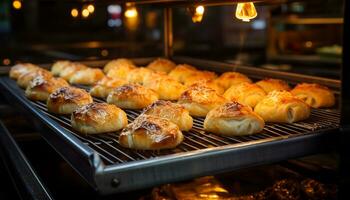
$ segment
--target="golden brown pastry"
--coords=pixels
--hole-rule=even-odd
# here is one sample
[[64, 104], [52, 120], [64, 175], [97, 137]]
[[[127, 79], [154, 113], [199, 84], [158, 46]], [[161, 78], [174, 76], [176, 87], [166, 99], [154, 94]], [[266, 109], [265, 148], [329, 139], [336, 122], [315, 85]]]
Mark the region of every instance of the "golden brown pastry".
[[178, 101], [178, 103], [182, 105], [188, 110], [189, 110], [191, 116], [205, 117], [210, 110], [214, 108], [227, 102], [227, 100], [223, 97], [222, 96], [217, 94], [216, 91], [208, 87], [201, 85], [197, 86], [195, 86], [191, 87], [184, 91]]
[[51, 69], [51, 73], [55, 76], [59, 76], [61, 72], [65, 67], [71, 65], [72, 63], [71, 61], [65, 60], [60, 60], [62, 61], [57, 61], [52, 65]]
[[214, 133], [219, 135], [230, 136], [238, 136], [249, 135], [260, 132], [263, 130], [265, 124], [263, 119], [258, 115], [254, 112], [252, 110], [249, 106], [246, 106], [237, 102], [230, 102], [217, 107], [210, 111], [207, 115], [204, 122], [204, 128], [206, 131]]
[[69, 81], [71, 77], [79, 71], [87, 68], [87, 66], [83, 64], [74, 62], [73, 64], [73, 62], [71, 63], [70, 64], [65, 66], [59, 74], [60, 77], [68, 81]]
[[148, 150], [155, 150], [175, 148], [178, 145], [183, 141], [183, 135], [178, 126], [175, 124], [164, 118], [148, 115], [140, 115], [122, 131], [119, 137], [119, 143], [124, 147], [133, 149]]
[[287, 82], [284, 81], [279, 79], [272, 79], [271, 78], [267, 79], [261, 80], [255, 83], [262, 88], [266, 93], [268, 93], [275, 90], [284, 90], [289, 91], [290, 89], [290, 88]]
[[334, 106], [335, 102], [335, 97], [333, 92], [328, 88], [324, 86], [317, 84], [301, 83], [303, 84], [299, 84], [290, 92], [294, 95], [305, 102], [310, 106], [314, 108], [329, 107], [330, 107]]
[[310, 114], [310, 107], [305, 103], [301, 100], [297, 98], [287, 91], [272, 91], [263, 99], [256, 105], [254, 111], [259, 115], [267, 122], [272, 122], [291, 123], [303, 120], [308, 118]]
[[100, 80], [104, 77], [104, 74], [101, 69], [93, 68], [86, 68], [81, 70], [80, 70], [73, 74], [69, 80], [70, 83], [73, 84], [92, 85], [99, 81]]
[[26, 97], [29, 99], [37, 101], [46, 101], [51, 93], [55, 91], [57, 89], [61, 87], [67, 86], [69, 85], [65, 80], [61, 78], [57, 78], [41, 76], [36, 76], [29, 84], [25, 92]]
[[71, 124], [73, 128], [81, 133], [88, 134], [94, 134], [110, 132], [117, 131], [123, 128], [128, 124], [127, 117], [126, 113], [115, 105], [104, 103], [90, 103], [79, 108], [72, 113], [71, 118]]
[[216, 79], [217, 83], [226, 90], [233, 85], [239, 84], [243, 82], [246, 82], [251, 83], [252, 81], [246, 76], [240, 73], [236, 72], [224, 72], [220, 77]]
[[116, 88], [123, 85], [127, 84], [127, 81], [122, 79], [117, 78], [113, 78], [106, 76], [104, 76], [101, 80], [97, 82], [95, 86], [94, 86], [90, 89], [90, 93], [92, 96], [105, 99], [111, 91]]
[[184, 83], [187, 77], [192, 75], [198, 72], [198, 70], [194, 67], [190, 65], [186, 64], [181, 64], [183, 65], [177, 65], [173, 70], [172, 69], [168, 75], [175, 80], [181, 83]]
[[93, 100], [89, 93], [88, 94], [85, 90], [73, 87], [61, 87], [50, 94], [48, 99], [47, 102], [47, 107], [49, 112], [60, 114], [70, 114], [80, 107], [88, 104], [93, 102]]
[[18, 79], [19, 77], [20, 76], [29, 72], [36, 71], [37, 69], [41, 69], [38, 66], [30, 63], [19, 63], [21, 64], [17, 64], [12, 67], [11, 68], [9, 74], [10, 78], [14, 79]]
[[249, 106], [253, 108], [255, 107], [257, 103], [263, 99], [266, 95], [265, 91], [259, 86], [255, 84], [251, 83], [244, 82], [239, 84], [231, 86], [228, 90], [226, 90], [223, 96], [227, 99], [231, 101], [237, 101], [241, 103]]
[[49, 78], [53, 77], [51, 73], [45, 69], [39, 68], [35, 70], [21, 75], [18, 77], [17, 82], [18, 86], [20, 86], [22, 88], [27, 88], [29, 84], [34, 78], [38, 76], [42, 76], [48, 78]]
[[167, 74], [173, 69], [176, 67], [176, 64], [171, 61], [167, 59], [162, 58], [158, 58], [147, 65], [147, 68], [152, 70], [156, 72], [163, 72]]
[[200, 81], [196, 82], [189, 86], [190, 87], [201, 85], [208, 87], [215, 90], [218, 94], [222, 95], [224, 93], [224, 89], [217, 84], [215, 80], [210, 80], [206, 81]]
[[119, 87], [115, 89], [108, 95], [107, 100], [108, 103], [114, 104], [121, 108], [128, 109], [141, 109], [145, 108], [150, 105], [154, 102], [158, 100], [158, 95], [154, 91], [137, 84], [128, 84]]
[[149, 76], [149, 77], [144, 79], [144, 86], [155, 91], [159, 96], [159, 99], [166, 100], [176, 100], [180, 97], [182, 92], [185, 90], [185, 86], [180, 83], [177, 81], [165, 75], [154, 75], [153, 76]]
[[142, 85], [145, 77], [151, 75], [149, 74], [154, 73], [153, 71], [147, 68], [141, 67], [133, 69], [127, 74], [127, 81], [130, 83], [137, 83]]
[[120, 68], [118, 67], [125, 68], [136, 68], [136, 67], [132, 61], [128, 59], [123, 58], [119, 58], [119, 59], [112, 60], [109, 62], [104, 66], [104, 70], [103, 71], [107, 74], [111, 69], [116, 68]]
[[180, 130], [183, 131], [188, 131], [192, 128], [193, 122], [193, 120], [188, 111], [182, 106], [176, 103], [173, 103], [169, 101], [159, 100], [158, 100], [144, 110], [143, 113], [144, 114], [156, 116], [167, 119], [179, 126]]
[[214, 72], [204, 71], [199, 71], [197, 72], [196, 72], [191, 75], [187, 76], [184, 81], [184, 85], [189, 86], [197, 82], [204, 81], [208, 81], [212, 80], [216, 78], [216, 74]]

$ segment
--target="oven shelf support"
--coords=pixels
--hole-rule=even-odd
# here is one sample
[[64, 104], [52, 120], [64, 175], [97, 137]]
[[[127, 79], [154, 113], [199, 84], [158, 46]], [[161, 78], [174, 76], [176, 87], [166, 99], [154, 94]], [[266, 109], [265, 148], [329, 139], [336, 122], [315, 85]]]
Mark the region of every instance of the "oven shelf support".
[[173, 55], [173, 31], [172, 12], [172, 8], [168, 7], [165, 7], [164, 10], [164, 14], [163, 12], [164, 18], [164, 56], [167, 58], [171, 58]]

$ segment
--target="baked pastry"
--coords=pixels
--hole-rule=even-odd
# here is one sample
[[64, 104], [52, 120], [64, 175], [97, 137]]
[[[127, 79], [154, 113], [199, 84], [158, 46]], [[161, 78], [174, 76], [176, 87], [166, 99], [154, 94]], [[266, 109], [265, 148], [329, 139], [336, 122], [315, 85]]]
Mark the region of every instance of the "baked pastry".
[[168, 100], [176, 100], [180, 98], [180, 96], [185, 89], [185, 86], [180, 83], [177, 81], [165, 75], [154, 75], [147, 78], [146, 78], [143, 85], [148, 88], [153, 90], [159, 95], [159, 99]]
[[93, 102], [93, 100], [89, 93], [88, 94], [85, 90], [73, 87], [61, 87], [50, 94], [48, 99], [47, 102], [47, 108], [49, 112], [60, 114], [70, 114], [80, 107], [88, 104]]
[[119, 137], [119, 144], [127, 148], [145, 150], [156, 150], [174, 148], [178, 145], [183, 141], [183, 135], [178, 126], [167, 119], [149, 115], [140, 115], [122, 131]]
[[102, 98], [104, 99], [107, 98], [108, 94], [116, 88], [123, 85], [127, 84], [127, 81], [122, 79], [117, 78], [113, 78], [106, 76], [104, 76], [101, 80], [96, 83], [90, 90], [90, 94], [95, 97]]
[[215, 73], [214, 72], [204, 71], [199, 71], [190, 75], [185, 78], [184, 83], [187, 86], [189, 86], [197, 82], [202, 81], [207, 81], [215, 79], [217, 77]]
[[73, 128], [81, 133], [88, 134], [94, 134], [110, 132], [117, 131], [124, 128], [128, 123], [127, 116], [125, 112], [119, 108], [117, 106], [105, 103], [90, 103], [79, 108], [72, 113], [71, 118], [71, 124]]
[[290, 88], [287, 82], [284, 81], [279, 79], [274, 79], [270, 78], [268, 79], [261, 80], [257, 82], [256, 81], [256, 85], [260, 86], [266, 93], [268, 93], [275, 90], [284, 90], [289, 91], [290, 89]]
[[248, 77], [243, 74], [236, 72], [226, 72], [222, 74], [216, 80], [218, 84], [226, 90], [233, 85], [239, 84], [243, 82], [247, 82], [250, 83], [252, 82]]
[[62, 70], [67, 66], [71, 65], [72, 63], [71, 61], [65, 60], [59, 60], [61, 61], [57, 61], [52, 65], [51, 69], [51, 73], [55, 76], [59, 76]]
[[124, 66], [125, 68], [125, 66], [130, 68], [134, 68], [136, 67], [132, 61], [128, 59], [123, 58], [119, 58], [119, 59], [112, 60], [109, 62], [104, 66], [104, 70], [103, 70], [106, 74], [113, 68], [117, 68], [122, 66], [122, 67]]
[[87, 68], [87, 66], [83, 64], [75, 62], [73, 64], [73, 62], [71, 63], [70, 64], [65, 66], [59, 74], [60, 77], [68, 81], [69, 81], [71, 77], [79, 71]]
[[19, 63], [21, 64], [17, 64], [12, 67], [11, 68], [9, 73], [9, 77], [13, 79], [18, 79], [19, 77], [20, 76], [29, 72], [35, 71], [36, 70], [40, 68], [36, 65], [29, 63]]
[[231, 101], [237, 101], [241, 103], [249, 106], [253, 108], [255, 107], [257, 103], [263, 99], [266, 95], [265, 91], [259, 86], [255, 84], [251, 83], [244, 82], [239, 84], [231, 86], [223, 95], [225, 98]]
[[256, 105], [254, 111], [259, 115], [267, 122], [272, 122], [291, 123], [303, 120], [308, 118], [310, 114], [310, 107], [306, 103], [294, 96], [288, 91], [272, 91], [263, 99]]
[[156, 72], [163, 72], [167, 74], [173, 69], [176, 67], [176, 64], [171, 61], [167, 59], [162, 58], [158, 58], [147, 65], [147, 68], [152, 70]]
[[305, 102], [310, 106], [314, 108], [329, 107], [330, 107], [334, 106], [335, 102], [335, 97], [333, 92], [328, 88], [324, 86], [317, 84], [301, 83], [303, 84], [299, 84], [290, 92], [294, 95]]
[[193, 122], [193, 118], [189, 115], [189, 111], [179, 104], [170, 102], [171, 101], [158, 100], [144, 110], [143, 113], [144, 114], [156, 116], [167, 119], [179, 126], [180, 130], [183, 131], [188, 131], [192, 128]]
[[127, 81], [130, 83], [137, 83], [142, 85], [144, 81], [144, 78], [152, 73], [153, 73], [153, 71], [147, 68], [141, 67], [133, 69], [127, 74]]
[[214, 108], [227, 102], [227, 100], [223, 97], [222, 96], [217, 94], [216, 91], [208, 87], [201, 85], [197, 86], [194, 86], [189, 88], [183, 92], [179, 100], [178, 99], [178, 103], [182, 105], [188, 110], [189, 110], [191, 116], [205, 117], [210, 110]]
[[34, 78], [38, 76], [42, 76], [48, 78], [49, 78], [53, 77], [51, 73], [45, 69], [39, 68], [35, 70], [21, 75], [18, 77], [17, 82], [18, 86], [22, 88], [27, 88], [29, 84]]
[[71, 84], [94, 85], [97, 81], [101, 80], [104, 76], [104, 74], [101, 69], [93, 68], [86, 68], [81, 70], [80, 70], [75, 73], [70, 77], [69, 81]]
[[194, 67], [190, 65], [186, 64], [180, 64], [182, 65], [177, 65], [173, 70], [172, 69], [168, 75], [175, 80], [176, 80], [181, 83], [184, 83], [187, 77], [192, 75], [198, 72], [198, 70]]
[[215, 90], [218, 94], [222, 95], [224, 93], [224, 89], [220, 86], [219, 86], [215, 80], [209, 80], [205, 81], [198, 81], [189, 86], [190, 87], [201, 85], [208, 87]]
[[57, 78], [41, 76], [36, 76], [29, 84], [25, 92], [26, 97], [29, 99], [37, 101], [46, 101], [51, 93], [55, 91], [57, 89], [61, 87], [67, 86], [69, 85], [65, 80], [61, 78]]
[[121, 108], [128, 109], [141, 109], [145, 108], [154, 102], [158, 100], [158, 94], [152, 90], [136, 84], [128, 84], [119, 87], [115, 89], [108, 95], [107, 100], [108, 103], [114, 104]]
[[249, 135], [260, 132], [263, 130], [265, 124], [263, 119], [258, 115], [248, 106], [246, 106], [237, 102], [230, 102], [217, 107], [211, 110], [207, 115], [204, 122], [204, 130], [220, 135], [229, 136], [238, 136]]

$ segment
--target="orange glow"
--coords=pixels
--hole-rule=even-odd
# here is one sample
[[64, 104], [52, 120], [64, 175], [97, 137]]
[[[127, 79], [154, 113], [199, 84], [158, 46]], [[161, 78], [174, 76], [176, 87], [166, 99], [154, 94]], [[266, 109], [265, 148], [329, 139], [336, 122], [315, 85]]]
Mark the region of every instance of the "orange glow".
[[22, 5], [21, 1], [17, 0], [15, 0], [15, 2], [14, 0], [12, 4], [14, 8], [18, 10], [21, 9]]
[[247, 3], [238, 3], [237, 5], [236, 12], [235, 14], [236, 18], [240, 19], [245, 22], [249, 22], [252, 18], [253, 19], [257, 17], [257, 12], [253, 3], [251, 2]]
[[128, 7], [124, 14], [125, 17], [128, 18], [134, 18], [138, 16], [138, 13], [136, 7], [130, 7], [129, 9]]
[[82, 16], [85, 18], [89, 16], [90, 12], [89, 13], [88, 9], [83, 9], [82, 12]]
[[80, 14], [79, 13], [77, 9], [73, 8], [71, 11], [71, 16], [75, 18], [76, 17]]
[[91, 4], [87, 6], [88, 11], [91, 13], [93, 13], [95, 9], [94, 5]]

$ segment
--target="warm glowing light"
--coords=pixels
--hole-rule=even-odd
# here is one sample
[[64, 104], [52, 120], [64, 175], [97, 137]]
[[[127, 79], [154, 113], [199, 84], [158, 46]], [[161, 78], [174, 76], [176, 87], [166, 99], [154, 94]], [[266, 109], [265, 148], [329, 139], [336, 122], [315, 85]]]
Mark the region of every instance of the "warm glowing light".
[[88, 11], [91, 13], [93, 13], [95, 9], [94, 5], [91, 4], [87, 6]]
[[249, 22], [250, 20], [255, 18], [256, 16], [257, 18], [257, 12], [253, 3], [251, 2], [247, 3], [238, 3], [237, 5], [236, 12], [235, 14], [236, 18], [240, 19], [245, 22]]
[[19, 9], [21, 9], [22, 5], [21, 1], [17, 0], [15, 0], [15, 2], [14, 0], [12, 4], [14, 8], [18, 10]]
[[189, 7], [188, 9], [192, 16], [192, 21], [195, 23], [200, 22], [202, 21], [205, 10], [204, 6], [200, 6], [202, 5], [194, 7]]
[[82, 16], [85, 18], [89, 16], [90, 12], [89, 13], [88, 9], [83, 9], [82, 12]]
[[124, 14], [125, 17], [128, 18], [134, 18], [138, 16], [138, 13], [136, 7], [130, 7], [129, 9], [128, 7]]
[[199, 6], [197, 7], [196, 8], [196, 13], [199, 14], [203, 14], [205, 10], [203, 6]]
[[71, 10], [71, 16], [73, 17], [77, 17], [79, 14], [78, 10], [74, 8]]
[[11, 60], [7, 58], [3, 59], [3, 64], [5, 65], [9, 65], [11, 62]]
[[109, 53], [108, 50], [104, 49], [101, 51], [101, 55], [105, 57], [108, 56]]

